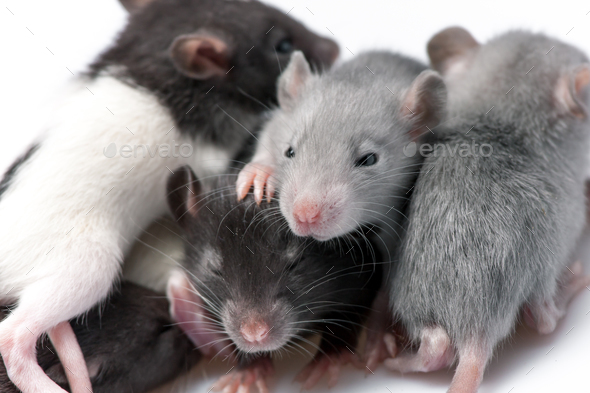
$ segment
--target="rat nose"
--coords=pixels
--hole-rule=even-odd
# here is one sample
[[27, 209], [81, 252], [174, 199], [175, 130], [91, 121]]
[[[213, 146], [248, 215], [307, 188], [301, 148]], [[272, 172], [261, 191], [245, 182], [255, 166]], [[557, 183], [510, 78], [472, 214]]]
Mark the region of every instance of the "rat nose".
[[320, 220], [321, 216], [321, 210], [318, 204], [312, 202], [306, 199], [307, 200], [302, 200], [295, 203], [293, 209], [293, 215], [294, 219], [300, 223], [312, 224]]
[[249, 320], [242, 323], [240, 327], [240, 332], [242, 336], [247, 342], [252, 343], [258, 343], [264, 340], [270, 331], [270, 329], [264, 320], [254, 318]]

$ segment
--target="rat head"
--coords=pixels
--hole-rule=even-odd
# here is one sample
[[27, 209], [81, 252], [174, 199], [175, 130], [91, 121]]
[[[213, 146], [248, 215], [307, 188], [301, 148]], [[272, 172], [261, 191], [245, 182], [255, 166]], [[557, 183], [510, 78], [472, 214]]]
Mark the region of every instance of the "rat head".
[[[311, 236], [319, 240], [326, 240], [352, 232], [360, 226], [372, 224], [390, 229], [406, 199], [413, 179], [419, 168], [420, 157], [405, 153], [404, 147], [420, 138], [439, 122], [443, 114], [446, 90], [440, 77], [434, 71], [414, 72], [398, 81], [392, 78], [387, 89], [383, 84], [376, 85], [371, 74], [365, 68], [346, 71], [336, 70], [323, 76], [313, 75], [303, 55], [295, 52], [288, 68], [279, 80], [278, 96], [281, 109], [267, 125], [267, 130], [288, 128], [285, 139], [273, 141], [282, 152], [277, 158], [276, 166], [281, 210], [294, 233], [300, 236]], [[372, 54], [367, 54], [366, 61], [370, 63]]]
[[222, 100], [240, 100], [260, 112], [265, 109], [251, 99], [245, 100], [245, 93], [266, 104], [276, 103], [276, 80], [289, 61], [289, 57], [294, 50], [301, 50], [318, 69], [329, 67], [337, 58], [339, 50], [335, 42], [312, 33], [301, 24], [282, 12], [258, 1], [220, 0], [122, 0], [123, 5], [130, 11], [129, 22], [113, 47], [103, 54], [93, 67], [95, 72], [111, 67], [112, 72], [121, 72], [135, 83], [158, 93], [167, 101], [170, 107], [182, 106], [181, 113], [185, 114], [192, 105], [223, 104]]
[[[195, 365], [201, 357], [181, 330], [169, 316], [169, 303], [158, 293], [130, 283], [123, 283], [120, 290], [109, 298], [106, 305], [97, 307], [90, 311], [83, 320], [71, 322], [85, 357], [92, 383], [94, 392], [127, 392], [148, 391], [175, 377]], [[63, 386], [67, 386], [66, 374], [54, 351], [40, 349], [38, 353], [39, 363], [48, 376]]]
[[502, 117], [498, 120], [529, 124], [536, 124], [537, 128], [544, 128], [544, 120], [582, 119], [587, 117], [588, 87], [590, 83], [590, 68], [587, 57], [579, 50], [569, 45], [541, 34], [537, 34], [521, 31], [514, 31], [503, 34], [483, 45], [479, 44], [469, 32], [459, 27], [452, 27], [439, 32], [429, 41], [428, 52], [433, 68], [439, 71], [449, 87], [449, 110], [453, 112], [450, 117], [458, 113], [484, 113], [488, 116]]
[[364, 285], [374, 288], [381, 278], [368, 252], [370, 245], [360, 242], [354, 247], [340, 247], [291, 236], [275, 205], [265, 204], [265, 208], [257, 207], [252, 198], [237, 203], [232, 181], [220, 182], [218, 190], [204, 195], [199, 192], [199, 184], [189, 167], [176, 169], [168, 182], [169, 204], [179, 224], [185, 229], [187, 242], [185, 268], [187, 272], [175, 274], [169, 281], [168, 292], [174, 317], [204, 354], [211, 356], [218, 354], [227, 355], [236, 349], [240, 355], [279, 351], [289, 347], [296, 339], [313, 332], [321, 321], [329, 326], [337, 320], [364, 313], [364, 308], [355, 306], [365, 296], [370, 296]]

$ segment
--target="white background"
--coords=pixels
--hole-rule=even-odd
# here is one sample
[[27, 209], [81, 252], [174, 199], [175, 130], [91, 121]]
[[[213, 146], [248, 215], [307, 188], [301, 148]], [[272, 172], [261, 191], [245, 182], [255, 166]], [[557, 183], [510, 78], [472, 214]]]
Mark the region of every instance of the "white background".
[[[125, 22], [126, 14], [116, 0], [88, 1], [62, 0], [2, 0], [0, 11], [0, 113], [1, 117], [0, 170], [4, 170], [24, 149], [42, 129], [47, 108], [64, 83], [84, 69], [91, 60], [110, 43]], [[365, 49], [385, 48], [406, 53], [426, 62], [425, 45], [429, 38], [440, 29], [453, 25], [461, 25], [471, 31], [478, 40], [483, 41], [508, 29], [522, 28], [545, 32], [590, 51], [590, 3], [578, 1], [525, 2], [507, 1], [469, 2], [461, 1], [313, 0], [268, 0], [282, 9], [320, 33], [333, 37], [341, 46], [342, 59]], [[590, 291], [584, 290], [572, 304], [567, 315], [552, 335], [541, 337], [522, 327], [498, 352], [486, 374], [481, 392], [590, 392], [590, 335]], [[363, 373], [346, 369], [335, 392], [445, 392], [452, 377], [451, 370], [426, 375], [399, 375], [379, 370], [365, 379]], [[226, 372], [225, 365], [200, 366], [192, 375], [166, 387], [160, 392], [181, 391], [207, 392], [217, 376]], [[270, 385], [275, 392], [298, 392], [301, 388], [291, 382], [296, 371], [306, 359], [295, 357], [289, 361], [277, 362], [278, 373]], [[581, 261], [589, 268], [588, 251]], [[316, 392], [322, 392], [323, 385]]]

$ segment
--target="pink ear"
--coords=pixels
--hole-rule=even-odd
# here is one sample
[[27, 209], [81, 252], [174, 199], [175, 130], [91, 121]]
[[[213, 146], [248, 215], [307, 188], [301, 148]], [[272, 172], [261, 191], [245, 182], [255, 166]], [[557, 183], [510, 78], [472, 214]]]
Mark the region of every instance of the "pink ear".
[[230, 51], [226, 42], [213, 34], [204, 32], [204, 33], [184, 35], [177, 37], [172, 44], [170, 50], [170, 54], [173, 62], [177, 69], [185, 75], [195, 79], [203, 80], [215, 77], [224, 77], [227, 73], [229, 69], [230, 55]]
[[441, 77], [437, 72], [430, 70], [425, 70], [416, 77], [405, 96], [402, 102], [400, 110], [401, 115], [411, 123], [409, 134], [411, 140], [416, 141], [423, 135], [438, 124], [446, 114], [446, 104], [447, 92], [446, 87]]
[[167, 296], [170, 303], [170, 313], [172, 318], [177, 322], [179, 326], [202, 353], [208, 357], [212, 357], [216, 355], [222, 356], [229, 356], [232, 352], [231, 340], [222, 332], [221, 327], [212, 320], [213, 317], [205, 310], [202, 300], [184, 273], [180, 271], [174, 271], [169, 278], [167, 286]]
[[561, 76], [558, 80], [555, 90], [555, 98], [557, 106], [562, 111], [573, 115], [581, 119], [586, 118], [587, 114], [587, 88], [590, 83], [590, 64], [584, 64], [573, 71]]

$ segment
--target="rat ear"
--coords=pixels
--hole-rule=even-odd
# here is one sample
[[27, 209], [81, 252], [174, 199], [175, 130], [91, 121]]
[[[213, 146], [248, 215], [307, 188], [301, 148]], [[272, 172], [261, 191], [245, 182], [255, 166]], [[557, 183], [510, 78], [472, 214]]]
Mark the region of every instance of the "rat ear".
[[431, 38], [427, 46], [428, 54], [433, 68], [445, 76], [452, 67], [465, 60], [465, 55], [471, 51], [478, 48], [480, 45], [467, 30], [460, 27], [451, 27], [441, 31]]
[[188, 166], [184, 166], [177, 169], [168, 179], [167, 186], [168, 204], [177, 222], [184, 227], [189, 219], [196, 217], [198, 209], [199, 195], [201, 190], [201, 186], [192, 169]]
[[561, 111], [571, 114], [583, 120], [587, 115], [588, 97], [590, 81], [590, 64], [585, 64], [561, 76], [558, 81], [555, 91], [555, 99], [558, 107]]
[[296, 100], [302, 89], [310, 78], [312, 77], [312, 73], [309, 64], [301, 51], [296, 51], [291, 56], [289, 65], [279, 79], [278, 84], [278, 101], [281, 108], [288, 110], [293, 108]]
[[428, 130], [422, 130], [423, 127], [433, 128], [445, 117], [447, 92], [446, 87], [441, 77], [437, 72], [430, 70], [426, 70], [419, 74], [410, 87], [402, 102], [401, 109], [401, 114], [403, 118], [408, 119], [411, 123], [411, 127], [409, 133], [411, 139], [415, 141]]
[[120, 0], [121, 3], [126, 10], [130, 13], [134, 13], [140, 10], [150, 3], [154, 1], [152, 0]]
[[217, 352], [211, 342], [217, 338], [211, 336], [208, 332], [210, 329], [206, 327], [212, 323], [207, 321], [209, 318], [204, 315], [204, 310], [201, 298], [187, 277], [185, 273], [179, 270], [175, 270], [171, 272], [167, 285], [166, 295], [170, 304], [170, 314], [172, 318], [185, 333], [188, 337], [205, 356], [213, 356]]
[[223, 77], [227, 74], [229, 67], [231, 52], [225, 40], [211, 33], [204, 32], [194, 34], [182, 35], [177, 37], [172, 44], [170, 48], [170, 56], [176, 68], [185, 75], [191, 78], [202, 80], [208, 79], [214, 77]]

